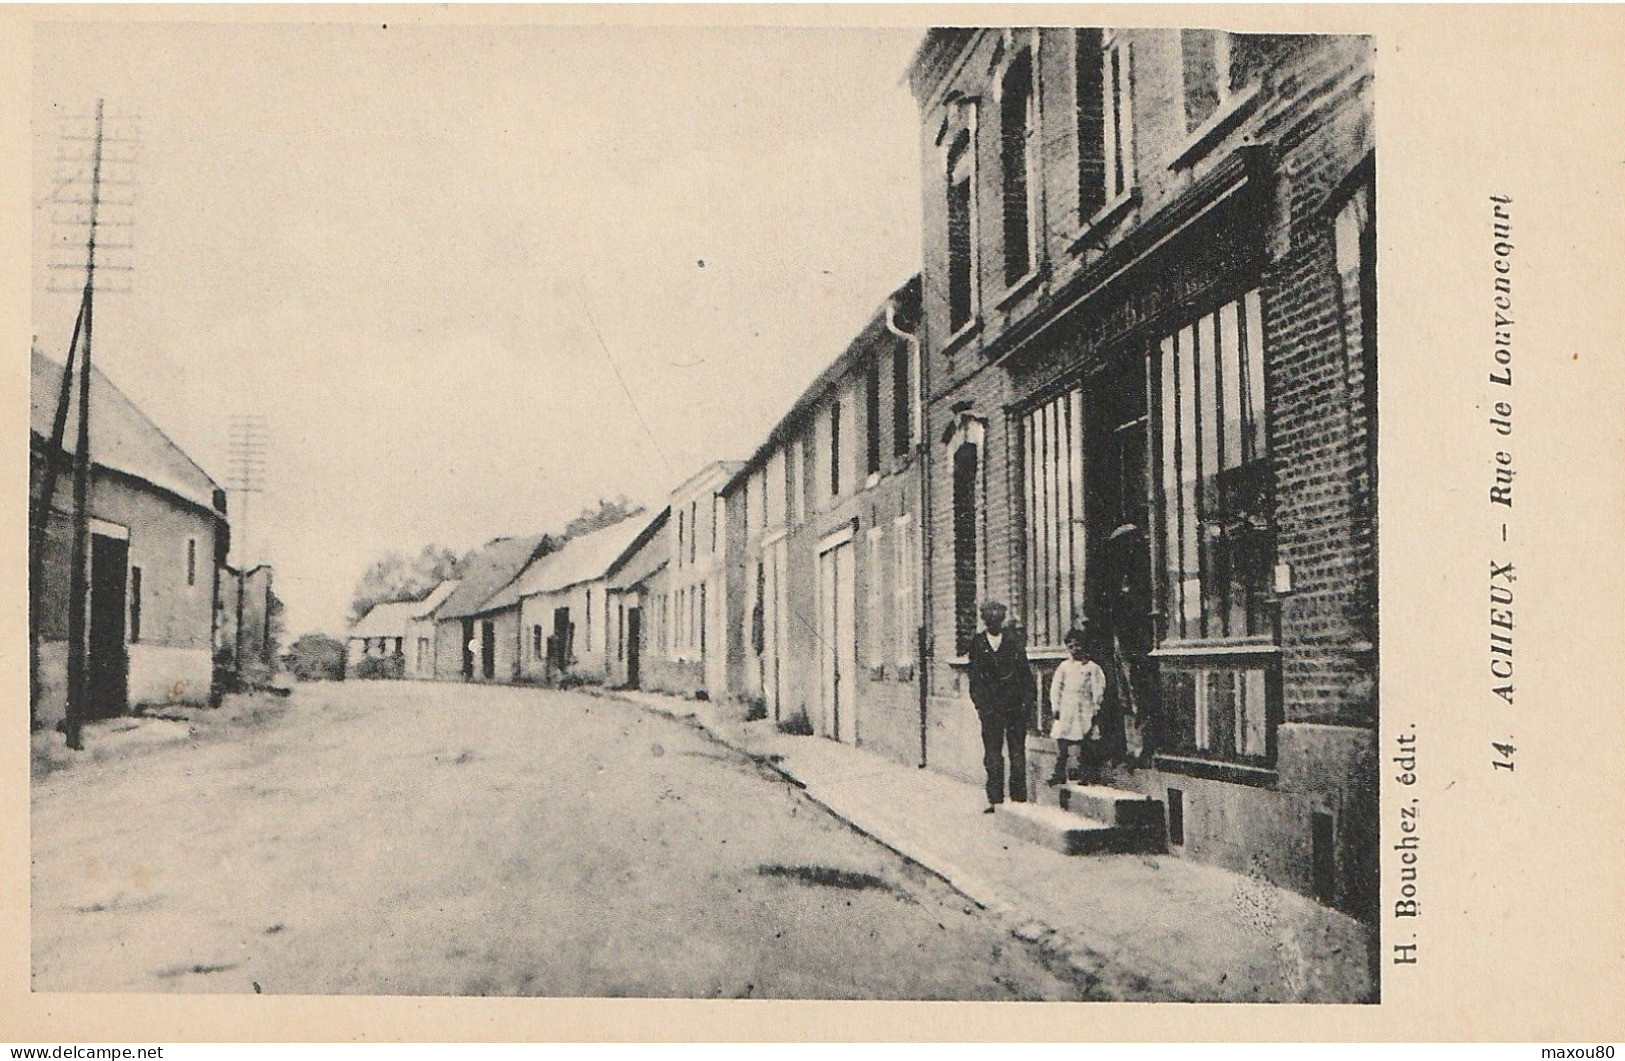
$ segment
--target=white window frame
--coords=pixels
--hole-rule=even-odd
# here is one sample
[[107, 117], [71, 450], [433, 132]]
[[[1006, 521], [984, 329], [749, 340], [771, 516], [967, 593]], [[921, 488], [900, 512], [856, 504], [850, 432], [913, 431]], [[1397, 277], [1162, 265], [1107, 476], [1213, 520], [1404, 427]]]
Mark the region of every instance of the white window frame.
[[[1133, 50], [1131, 41], [1119, 30], [1103, 29], [1102, 34], [1101, 74], [1103, 133], [1103, 198], [1107, 212], [1119, 201], [1132, 193], [1136, 185], [1133, 91]], [[1121, 180], [1116, 175], [1119, 160], [1123, 160]], [[1114, 78], [1112, 63], [1114, 55], [1118, 58], [1117, 70]]]
[[894, 569], [893, 598], [896, 632], [895, 658], [899, 669], [914, 666], [918, 624], [917, 593], [919, 574], [915, 557], [916, 547], [913, 513], [904, 513], [893, 520], [893, 563]]

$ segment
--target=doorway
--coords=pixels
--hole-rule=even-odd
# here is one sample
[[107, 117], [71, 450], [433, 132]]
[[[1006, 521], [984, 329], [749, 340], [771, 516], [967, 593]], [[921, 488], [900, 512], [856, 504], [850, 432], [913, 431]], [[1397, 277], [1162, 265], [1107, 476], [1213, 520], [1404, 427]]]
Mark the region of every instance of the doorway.
[[481, 623], [481, 651], [482, 675], [485, 680], [494, 680], [495, 672], [495, 628], [494, 621], [484, 619]]
[[475, 637], [474, 620], [465, 618], [462, 622], [462, 675], [465, 680], [472, 680], [475, 672]]
[[1149, 436], [1146, 359], [1140, 355], [1115, 358], [1089, 381], [1085, 464], [1088, 496], [1086, 501], [1090, 614], [1101, 619], [1112, 692], [1102, 729], [1109, 757], [1120, 760], [1127, 754], [1125, 715], [1134, 715], [1143, 728], [1151, 729], [1156, 705], [1155, 671], [1150, 662], [1152, 599], [1150, 551]]
[[641, 607], [629, 607], [626, 612], [626, 640], [627, 686], [632, 689], [639, 689], [641, 677], [640, 668], [641, 646]]
[[128, 693], [128, 659], [125, 639], [126, 585], [129, 547], [127, 541], [97, 534], [92, 534], [86, 719], [102, 719], [118, 716], [126, 710]]
[[847, 540], [831, 547], [819, 555], [819, 627], [820, 683], [822, 714], [820, 734], [839, 741], [855, 744], [860, 736], [856, 697], [855, 573], [851, 541]]

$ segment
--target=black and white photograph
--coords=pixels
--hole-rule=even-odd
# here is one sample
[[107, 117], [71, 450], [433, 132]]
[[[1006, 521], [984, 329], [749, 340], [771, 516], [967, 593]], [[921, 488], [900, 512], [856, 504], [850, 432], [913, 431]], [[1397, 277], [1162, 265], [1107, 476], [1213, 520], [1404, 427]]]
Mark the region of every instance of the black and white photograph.
[[1369, 36], [1089, 25], [863, 28], [416, 25], [377, 23], [63, 22], [34, 28], [29, 605], [31, 760], [30, 988], [35, 992], [902, 1000], [1369, 1003], [1379, 1000], [1376, 112]]
[[12, 452], [11, 737], [0, 893], [0, 1039], [37, 1045], [200, 1041], [953, 1040], [1545, 1039], [1586, 1034], [1597, 1058], [1625, 1015], [1616, 754], [1625, 731], [1615, 678], [1622, 486], [1619, 142], [1621, 8], [798, 5], [56, 6], [0, 12], [1, 317], [13, 322], [8, 393], [31, 432]]

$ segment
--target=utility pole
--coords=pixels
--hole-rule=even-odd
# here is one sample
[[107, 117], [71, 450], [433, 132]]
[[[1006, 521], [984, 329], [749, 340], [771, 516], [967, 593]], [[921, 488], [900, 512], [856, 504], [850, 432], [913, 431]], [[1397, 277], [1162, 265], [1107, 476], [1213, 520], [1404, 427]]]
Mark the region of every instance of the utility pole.
[[[247, 575], [251, 568], [251, 554], [249, 550], [249, 496], [264, 490], [265, 455], [267, 444], [267, 428], [264, 416], [259, 414], [236, 414], [231, 418], [229, 451], [231, 471], [230, 488], [239, 494], [240, 508], [235, 521], [237, 532], [233, 537], [236, 544], [237, 562], [234, 572], [236, 581], [236, 614], [234, 630], [233, 658], [238, 688], [242, 687], [244, 672], [244, 601]], [[269, 600], [267, 595], [265, 606], [267, 625], [269, 620]]]
[[88, 491], [91, 471], [90, 452], [90, 394], [94, 308], [97, 227], [100, 201], [101, 160], [104, 125], [104, 102], [97, 100], [86, 273], [82, 310], [83, 344], [80, 360], [78, 423], [73, 477], [73, 540], [70, 575], [69, 652], [67, 663], [68, 691], [65, 716], [66, 744], [76, 750], [82, 750], [82, 726], [87, 708], [89, 654], [87, 620], [89, 541]]
[[[69, 747], [80, 750], [90, 691], [88, 617], [90, 541], [90, 390], [97, 270], [127, 273], [134, 269], [127, 263], [98, 261], [98, 250], [124, 251], [132, 248], [129, 239], [104, 244], [99, 238], [103, 227], [132, 228], [134, 222], [103, 217], [103, 206], [133, 206], [133, 197], [106, 199], [104, 186], [135, 187], [134, 177], [105, 173], [106, 164], [133, 166], [139, 129], [107, 135], [104, 101], [98, 99], [89, 131], [64, 130], [57, 157], [61, 169], [53, 187], [42, 202], [69, 208], [53, 218], [56, 226], [86, 230], [83, 285], [50, 436], [44, 455], [40, 491], [33, 504], [30, 540], [30, 605], [31, 721], [40, 695], [39, 658], [45, 550], [77, 370], [78, 395], [73, 477], [72, 544], [69, 577], [68, 641], [66, 663], [67, 689], [63, 727]], [[47, 265], [53, 271], [79, 271], [80, 263], [54, 260]], [[90, 168], [88, 189], [84, 188], [84, 165]]]

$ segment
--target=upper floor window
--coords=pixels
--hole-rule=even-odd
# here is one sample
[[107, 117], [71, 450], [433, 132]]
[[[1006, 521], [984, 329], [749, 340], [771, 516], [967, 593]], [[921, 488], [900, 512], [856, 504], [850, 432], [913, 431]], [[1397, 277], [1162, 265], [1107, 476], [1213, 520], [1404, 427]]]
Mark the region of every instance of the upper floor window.
[[677, 538], [677, 560], [679, 567], [683, 564], [686, 551], [686, 512], [679, 509], [678, 515]]
[[188, 538], [186, 552], [186, 578], [188, 587], [195, 585], [196, 577], [196, 539]]
[[130, 570], [129, 609], [129, 640], [133, 643], [141, 640], [142, 596], [142, 567], [132, 566]]
[[718, 548], [721, 501], [719, 496], [714, 492], [709, 495], [711, 532], [708, 551], [712, 554], [716, 553]]
[[1236, 89], [1231, 58], [1232, 35], [1222, 31], [1198, 29], [1181, 30], [1184, 106], [1187, 131], [1193, 131], [1206, 122], [1230, 100]]
[[968, 325], [974, 313], [974, 280], [975, 258], [974, 221], [974, 160], [971, 130], [960, 130], [948, 154], [947, 177], [948, 267], [949, 330], [956, 333]]
[[1110, 34], [1104, 42], [1102, 54], [1104, 162], [1105, 195], [1108, 200], [1127, 194], [1133, 186], [1135, 177], [1132, 114], [1131, 52], [1129, 42]]
[[829, 427], [829, 488], [831, 496], [838, 496], [841, 491], [841, 403], [838, 398], [830, 404]]
[[805, 446], [803, 438], [796, 438], [789, 443], [787, 465], [788, 487], [787, 501], [788, 521], [792, 524], [798, 525], [804, 518], [805, 462]]
[[1022, 50], [1008, 63], [1000, 83], [1000, 122], [1004, 243], [1005, 253], [1004, 272], [1006, 285], [1013, 285], [1031, 272], [1034, 264], [1035, 181], [1034, 162], [1036, 151], [1036, 100], [1032, 51]]
[[881, 377], [878, 359], [870, 358], [866, 367], [865, 382], [866, 443], [866, 472], [873, 475], [880, 473], [882, 452], [881, 437]]
[[689, 515], [689, 564], [696, 562], [697, 556], [698, 523], [697, 504], [697, 499], [691, 501]]
[[767, 527], [767, 471], [765, 467], [758, 467], [750, 476], [747, 483], [748, 488], [744, 494], [744, 514], [747, 537], [761, 533]]
[[907, 345], [900, 345], [894, 352], [892, 360], [892, 391], [893, 453], [895, 457], [904, 457], [908, 454], [912, 432], [912, 399], [910, 361], [910, 352]]
[[1080, 223], [1086, 223], [1108, 203], [1130, 192], [1135, 182], [1132, 100], [1131, 49], [1128, 41], [1110, 30], [1082, 29], [1075, 31], [1077, 127], [1079, 150]]
[[766, 463], [764, 486], [766, 511], [765, 527], [776, 527], [784, 525], [787, 519], [786, 504], [787, 493], [786, 450], [781, 448], [773, 451]]

